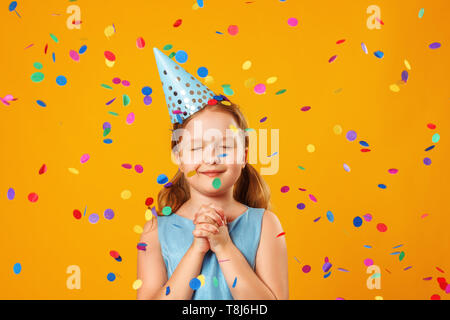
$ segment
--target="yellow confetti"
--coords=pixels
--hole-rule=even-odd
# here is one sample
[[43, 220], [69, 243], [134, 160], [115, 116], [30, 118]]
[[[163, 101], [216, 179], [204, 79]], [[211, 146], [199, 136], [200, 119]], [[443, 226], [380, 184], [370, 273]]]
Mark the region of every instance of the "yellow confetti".
[[139, 234], [141, 234], [143, 232], [143, 228], [139, 225], [135, 225], [133, 228], [133, 231]]
[[195, 2], [192, 7], [192, 10], [198, 10], [200, 8], [198, 4], [196, 3], [198, 2]]
[[107, 26], [104, 31], [105, 36], [109, 39], [109, 37], [113, 35], [115, 32], [115, 30], [113, 26], [111, 25], [109, 26]]
[[229, 106], [232, 104], [230, 102], [226, 100], [222, 100], [221, 103], [221, 104]]
[[198, 172], [195, 170], [191, 170], [193, 171], [188, 172], [187, 176], [188, 178], [193, 176]]
[[147, 209], [145, 213], [145, 217], [146, 221], [148, 221], [152, 219], [153, 217], [152, 211], [149, 209]]
[[272, 84], [276, 82], [277, 81], [277, 77], [273, 76], [274, 77], [269, 77], [266, 81], [267, 84]]
[[78, 176], [79, 172], [77, 169], [73, 168], [68, 168], [69, 172], [74, 173], [72, 174], [77, 174]]
[[311, 153], [315, 151], [315, 146], [312, 144], [308, 144], [307, 147], [307, 151]]
[[411, 67], [408, 61], [405, 59], [404, 62], [405, 65], [408, 70], [411, 70]]
[[253, 88], [256, 84], [256, 79], [254, 78], [250, 78], [246, 80], [244, 84], [246, 88]]
[[129, 199], [131, 196], [131, 191], [127, 190], [123, 190], [121, 194], [121, 198], [125, 200]]
[[199, 279], [201, 283], [201, 285], [202, 287], [205, 283], [205, 276], [201, 274], [202, 275], [197, 276], [197, 279]]
[[337, 126], [336, 124], [333, 128], [333, 132], [337, 135], [340, 135], [342, 132], [342, 128], [341, 126], [337, 124]]
[[238, 130], [234, 125], [230, 124], [229, 128], [234, 132], [236, 133]]
[[397, 84], [394, 84], [390, 85], [390, 90], [394, 92], [399, 92], [400, 90], [399, 86]]
[[382, 296], [375, 296], [375, 300], [384, 300]]
[[105, 58], [105, 62], [107, 66], [111, 68], [112, 67], [114, 66], [115, 62], [116, 61], [110, 61]]
[[244, 62], [242, 66], [243, 71], [244, 70], [246, 70], [250, 69], [250, 68], [252, 64], [253, 63], [249, 60], [248, 60]]
[[132, 287], [134, 290], [138, 290], [142, 285], [142, 283], [143, 283], [141, 279], [138, 279], [134, 281], [132, 285]]
[[204, 80], [205, 84], [213, 84], [214, 82], [214, 78], [211, 76], [209, 75], [205, 77]]

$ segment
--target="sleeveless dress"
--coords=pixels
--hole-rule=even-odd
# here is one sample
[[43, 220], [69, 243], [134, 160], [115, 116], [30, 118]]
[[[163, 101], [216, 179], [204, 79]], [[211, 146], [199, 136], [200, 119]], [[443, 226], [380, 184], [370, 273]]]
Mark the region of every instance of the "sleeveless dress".
[[[158, 236], [164, 262], [166, 267], [168, 280], [191, 245], [193, 241], [194, 237], [192, 233], [195, 227], [192, 220], [173, 213], [171, 215], [165, 216], [157, 216], [158, 226]], [[262, 219], [265, 208], [255, 208], [247, 206], [247, 210], [228, 224], [228, 228], [231, 240], [244, 256], [254, 271], [255, 268], [255, 259], [260, 239]], [[205, 279], [204, 285], [193, 292], [192, 300], [233, 300], [232, 296], [220, 267], [215, 253], [210, 250], [204, 256], [203, 262], [200, 274], [204, 275]]]

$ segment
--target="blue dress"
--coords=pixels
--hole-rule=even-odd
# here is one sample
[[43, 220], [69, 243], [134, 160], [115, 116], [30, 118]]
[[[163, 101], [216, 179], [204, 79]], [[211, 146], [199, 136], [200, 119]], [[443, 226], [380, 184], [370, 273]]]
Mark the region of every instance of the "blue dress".
[[[158, 222], [158, 236], [164, 261], [169, 279], [184, 255], [191, 245], [194, 238], [192, 232], [195, 228], [192, 220], [173, 213], [167, 216], [157, 216]], [[265, 208], [255, 208], [247, 206], [247, 210], [231, 222], [228, 223], [229, 234], [234, 244], [241, 252], [254, 271], [255, 268], [255, 261], [257, 250], [259, 245], [263, 213]], [[200, 274], [205, 276], [205, 284], [193, 292], [192, 300], [233, 300], [232, 296], [220, 267], [215, 253], [210, 250], [205, 254]], [[237, 286], [239, 281], [239, 276], [237, 275]]]

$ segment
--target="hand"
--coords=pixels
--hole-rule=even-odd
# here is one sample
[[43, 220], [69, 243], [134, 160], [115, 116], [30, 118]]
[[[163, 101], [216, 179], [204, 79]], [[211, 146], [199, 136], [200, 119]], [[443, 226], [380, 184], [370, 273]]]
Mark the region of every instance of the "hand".
[[210, 208], [208, 209], [209, 205], [202, 205], [199, 210], [195, 213], [194, 218], [194, 222], [195, 228], [193, 232], [194, 238], [193, 242], [191, 246], [196, 251], [204, 254], [210, 250], [210, 245], [207, 237], [210, 233], [215, 232], [219, 232], [218, 227], [221, 223], [222, 219], [223, 218], [218, 215]]
[[228, 228], [226, 218], [222, 209], [211, 204], [209, 204], [204, 211], [201, 212], [194, 220], [194, 224], [199, 225], [208, 225], [215, 228], [215, 231], [205, 233], [207, 238], [209, 242], [210, 248], [214, 253], [225, 247], [231, 240], [229, 236]]

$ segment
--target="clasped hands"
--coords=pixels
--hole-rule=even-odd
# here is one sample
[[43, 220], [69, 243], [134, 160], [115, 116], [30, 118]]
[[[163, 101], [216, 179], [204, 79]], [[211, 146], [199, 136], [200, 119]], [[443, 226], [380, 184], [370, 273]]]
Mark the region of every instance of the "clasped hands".
[[227, 219], [222, 209], [210, 203], [201, 206], [199, 210], [195, 213], [193, 221], [195, 228], [192, 232], [194, 236], [193, 246], [203, 253], [205, 253], [210, 249], [216, 253], [224, 248], [232, 242], [229, 235]]

